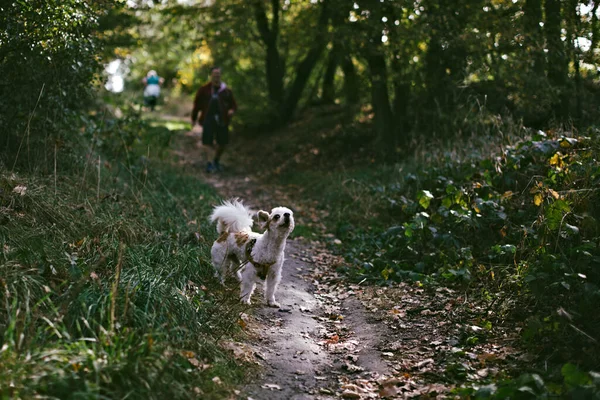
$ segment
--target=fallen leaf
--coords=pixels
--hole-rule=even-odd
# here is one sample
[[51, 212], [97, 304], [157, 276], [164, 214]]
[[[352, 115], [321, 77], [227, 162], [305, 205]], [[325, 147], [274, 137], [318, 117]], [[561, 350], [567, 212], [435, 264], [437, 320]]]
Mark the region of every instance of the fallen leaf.
[[339, 342], [339, 336], [336, 334], [334, 335], [328, 339], [326, 341], [327, 344], [335, 344]]
[[281, 390], [281, 387], [279, 385], [275, 384], [266, 383], [261, 386], [261, 387], [265, 389], [274, 390]]
[[347, 363], [344, 366], [346, 370], [352, 373], [365, 371], [364, 370], [364, 368], [353, 364]]
[[27, 190], [27, 188], [26, 186], [18, 185], [13, 190], [13, 192], [18, 194], [22, 196], [24, 196]]
[[419, 369], [429, 364], [433, 364], [434, 362], [435, 361], [431, 358], [427, 358], [429, 359], [426, 359], [417, 363], [414, 367]]
[[349, 383], [350, 384], [346, 384], [341, 387], [344, 390], [346, 390], [358, 393], [367, 393], [367, 390], [355, 384]]
[[183, 351], [182, 350], [181, 355], [187, 358], [193, 358], [197, 355], [194, 352], [190, 351]]

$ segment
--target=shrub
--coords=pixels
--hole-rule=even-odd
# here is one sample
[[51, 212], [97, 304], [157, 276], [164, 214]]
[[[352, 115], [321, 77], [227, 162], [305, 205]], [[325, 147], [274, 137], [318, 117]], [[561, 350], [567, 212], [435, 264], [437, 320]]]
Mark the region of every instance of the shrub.
[[53, 151], [56, 143], [69, 137], [80, 125], [80, 112], [91, 98], [92, 81], [99, 71], [99, 65], [97, 57], [99, 42], [95, 31], [99, 18], [111, 5], [112, 1], [90, 2], [74, 0], [34, 0], [11, 2], [0, 6], [0, 44], [0, 85], [3, 89], [0, 98], [0, 125], [3, 129], [0, 147], [6, 151], [0, 154], [0, 160], [11, 167], [16, 162], [34, 167], [42, 165], [48, 153]]

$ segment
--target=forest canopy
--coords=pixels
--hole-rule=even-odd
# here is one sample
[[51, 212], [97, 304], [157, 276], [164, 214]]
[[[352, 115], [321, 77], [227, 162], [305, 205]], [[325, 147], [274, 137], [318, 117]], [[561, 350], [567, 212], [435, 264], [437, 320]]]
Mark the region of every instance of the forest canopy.
[[172, 84], [189, 93], [205, 80], [211, 65], [221, 65], [226, 77], [246, 105], [274, 124], [289, 122], [298, 108], [317, 103], [339, 103], [349, 105], [369, 105], [374, 111], [377, 136], [382, 142], [400, 144], [409, 133], [447, 135], [465, 129], [463, 121], [476, 118], [479, 109], [524, 120], [525, 125], [540, 128], [553, 122], [583, 124], [592, 122], [597, 103], [598, 2], [552, 0], [487, 0], [349, 1], [333, 0], [311, 1], [189, 1], [133, 2], [118, 15], [138, 16], [144, 24], [129, 31], [135, 37], [136, 47], [116, 46], [114, 55], [132, 64], [131, 80], [136, 81], [151, 67], [160, 71]]
[[[0, 70], [4, 89], [8, 89], [14, 96], [2, 96], [3, 124], [21, 132], [26, 122], [35, 137], [36, 119], [50, 121], [51, 134], [66, 117], [53, 115], [59, 104], [72, 111], [83, 105], [82, 99], [94, 78], [106, 82], [107, 76], [98, 68], [112, 61], [127, 83], [127, 91], [141, 91], [141, 79], [150, 68], [158, 71], [175, 93], [191, 94], [207, 77], [210, 66], [222, 66], [225, 79], [240, 99], [242, 121], [249, 126], [270, 127], [288, 124], [300, 109], [315, 104], [337, 103], [348, 107], [365, 106], [373, 112], [376, 141], [391, 149], [404, 143], [410, 135], [448, 136], [468, 130], [473, 120], [483, 121], [492, 114], [522, 119], [526, 126], [542, 128], [554, 123], [581, 125], [592, 123], [598, 103], [598, 2], [565, 0], [481, 0], [353, 1], [227, 0], [211, 1], [177, 0], [150, 1], [146, 0], [108, 1], [93, 2], [69, 1], [28, 1], [2, 6]], [[27, 118], [40, 98], [39, 108], [31, 121]]]

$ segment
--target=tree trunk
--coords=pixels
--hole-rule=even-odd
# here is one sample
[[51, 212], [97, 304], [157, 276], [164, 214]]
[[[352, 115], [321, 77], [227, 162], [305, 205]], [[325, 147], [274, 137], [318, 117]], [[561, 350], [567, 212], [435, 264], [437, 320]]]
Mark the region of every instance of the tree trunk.
[[566, 91], [566, 87], [568, 70], [568, 59], [565, 47], [561, 39], [561, 24], [562, 20], [561, 9], [561, 0], [545, 0], [545, 11], [546, 17], [545, 28], [548, 53], [548, 77], [550, 82], [558, 91], [558, 98], [553, 101], [553, 110], [556, 118], [563, 120], [568, 110], [568, 99]]
[[[411, 91], [410, 81], [405, 74], [406, 61], [410, 56], [406, 50], [400, 45], [393, 53], [391, 60], [391, 72], [393, 85], [394, 95], [392, 106], [392, 110], [396, 132], [399, 140], [399, 136], [410, 130], [410, 124], [408, 120], [408, 106], [410, 101]], [[389, 29], [389, 41], [393, 44], [399, 44], [403, 42], [402, 32], [398, 29]], [[385, 8], [385, 13], [390, 16], [391, 21], [397, 21], [400, 17], [397, 12], [397, 8], [394, 7], [388, 2]]]
[[429, 41], [424, 59], [424, 66], [425, 80], [427, 87], [427, 91], [428, 101], [431, 106], [435, 106], [437, 109], [436, 113], [442, 112], [446, 109], [448, 97], [451, 90], [448, 84], [448, 78], [446, 72], [446, 67], [444, 64], [444, 58], [443, 49], [440, 43], [441, 41], [438, 33], [434, 32]]
[[569, 35], [569, 44], [575, 75], [575, 107], [574, 114], [577, 121], [581, 120], [581, 111], [582, 107], [581, 90], [582, 81], [581, 78], [580, 63], [581, 53], [577, 39], [580, 35], [581, 30], [580, 23], [580, 17], [578, 13], [578, 7], [579, 3], [578, 0], [569, 0], [568, 5], [568, 11], [564, 12], [569, 15], [567, 19], [569, 27], [568, 29]]
[[281, 104], [284, 96], [284, 87], [283, 83], [284, 75], [284, 70], [277, 44], [279, 33], [279, 15], [280, 7], [279, 0], [271, 0], [273, 16], [270, 27], [262, 1], [258, 0], [253, 3], [255, 17], [260, 36], [266, 48], [266, 57], [265, 61], [266, 67], [266, 78], [269, 98], [273, 104]]
[[322, 104], [333, 104], [335, 100], [335, 89], [334, 85], [335, 73], [337, 69], [338, 65], [338, 52], [337, 46], [334, 45], [330, 52], [328, 57], [326, 69], [323, 77], [322, 92], [321, 100]]
[[380, 146], [385, 146], [391, 149], [395, 148], [396, 144], [396, 133], [394, 127], [394, 120], [389, 98], [387, 68], [384, 55], [380, 52], [375, 51], [379, 49], [373, 49], [367, 57], [366, 57], [371, 76], [371, 88], [372, 104], [375, 117], [376, 140]]
[[[358, 103], [360, 99], [359, 82], [358, 76], [352, 59], [352, 55], [355, 51], [355, 45], [352, 41], [347, 40], [355, 26], [347, 21], [348, 14], [352, 8], [352, 3], [345, 2], [343, 7], [333, 7], [331, 18], [331, 22], [333, 27], [333, 38], [334, 42], [333, 46], [336, 52], [336, 60], [344, 75], [343, 86], [343, 92], [346, 105], [352, 106]], [[337, 1], [335, 4], [341, 4]]]
[[312, 72], [328, 42], [327, 28], [328, 26], [330, 9], [328, 0], [324, 0], [321, 6], [321, 12], [317, 26], [315, 35], [312, 46], [305, 57], [296, 69], [296, 75], [283, 104], [280, 109], [281, 124], [285, 124], [289, 122], [293, 116], [304, 89], [310, 77]]
[[410, 128], [410, 124], [408, 120], [408, 106], [411, 95], [410, 83], [403, 79], [401, 62], [400, 61], [399, 54], [395, 54], [392, 60], [392, 68], [394, 76], [393, 83], [394, 89], [393, 112], [395, 125], [401, 134], [409, 130]]
[[542, 15], [542, 7], [541, 0], [527, 0], [523, 6], [524, 16], [525, 43], [526, 49], [531, 56], [533, 63], [533, 70], [538, 77], [544, 76], [545, 66], [545, 62], [543, 50], [544, 46], [544, 40], [540, 24], [543, 20]]
[[358, 103], [360, 99], [359, 83], [358, 78], [357, 72], [350, 55], [347, 54], [342, 57], [341, 63], [341, 67], [344, 75], [344, 79], [343, 88], [346, 101], [348, 105], [354, 105]]
[[274, 104], [279, 104], [283, 101], [284, 93], [283, 81], [284, 73], [281, 61], [277, 47], [275, 45], [267, 47], [266, 71], [268, 88], [269, 98]]

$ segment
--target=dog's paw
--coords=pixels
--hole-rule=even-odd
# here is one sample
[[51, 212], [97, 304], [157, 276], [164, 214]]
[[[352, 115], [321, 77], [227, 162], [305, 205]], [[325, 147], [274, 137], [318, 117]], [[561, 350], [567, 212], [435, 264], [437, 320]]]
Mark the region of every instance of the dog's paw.
[[250, 299], [243, 299], [242, 298], [241, 303], [247, 305], [251, 305], [251, 303]]
[[271, 307], [275, 308], [279, 308], [281, 307], [280, 303], [279, 303], [275, 301], [268, 301], [268, 306]]

